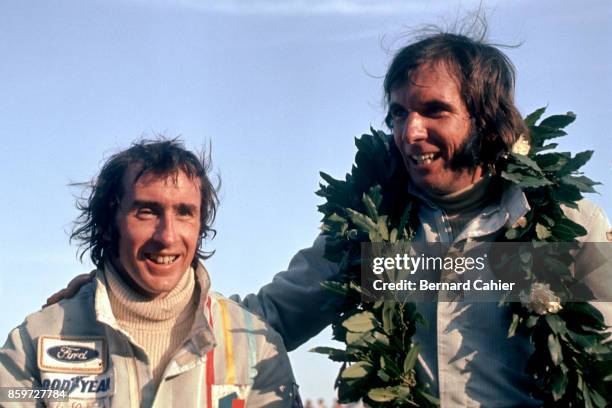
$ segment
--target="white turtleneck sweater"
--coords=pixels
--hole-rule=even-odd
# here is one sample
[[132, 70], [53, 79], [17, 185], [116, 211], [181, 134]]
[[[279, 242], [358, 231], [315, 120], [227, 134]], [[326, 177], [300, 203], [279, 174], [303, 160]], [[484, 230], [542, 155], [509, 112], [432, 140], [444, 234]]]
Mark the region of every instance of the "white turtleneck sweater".
[[167, 365], [173, 355], [189, 335], [194, 321], [198, 297], [193, 268], [189, 268], [184, 274], [174, 289], [164, 296], [153, 299], [149, 299], [136, 292], [126, 284], [113, 267], [107, 264], [105, 275], [108, 284], [110, 304], [114, 315], [120, 327], [126, 331], [140, 347], [144, 349], [149, 359], [150, 367], [156, 389]]

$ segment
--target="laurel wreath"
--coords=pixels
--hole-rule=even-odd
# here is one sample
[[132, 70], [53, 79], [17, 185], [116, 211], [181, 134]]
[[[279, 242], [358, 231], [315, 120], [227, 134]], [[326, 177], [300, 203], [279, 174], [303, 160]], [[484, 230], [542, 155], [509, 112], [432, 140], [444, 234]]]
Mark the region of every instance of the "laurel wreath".
[[[355, 139], [357, 151], [352, 171], [342, 180], [337, 180], [324, 173], [320, 174], [325, 182], [316, 193], [327, 201], [318, 208], [323, 214], [323, 234], [327, 237], [324, 257], [339, 264], [339, 274], [323, 285], [342, 301], [334, 303], [340, 317], [332, 326], [334, 339], [344, 343], [345, 349], [318, 347], [312, 350], [342, 364], [335, 384], [340, 402], [363, 401], [372, 407], [437, 406], [439, 401], [415, 372], [420, 347], [413, 339], [417, 326], [427, 324], [414, 303], [386, 301], [364, 302], [361, 295], [365, 289], [360, 286], [361, 242], [411, 242], [418, 227], [417, 201], [407, 190], [409, 179], [401, 158], [390, 136], [371, 128], [371, 133]], [[572, 300], [567, 288], [576, 283], [570, 269], [569, 255], [553, 254], [535, 268], [533, 256], [519, 256], [517, 266], [525, 274], [521, 302], [501, 302], [499, 307], [507, 307], [513, 316], [507, 337], [519, 335], [531, 340], [534, 351], [527, 361], [527, 370], [538, 386], [532, 397], [542, 400], [545, 407], [604, 407], [612, 398], [612, 343], [601, 344], [609, 335], [602, 314], [587, 302], [561, 301], [561, 297]], [[577, 171], [590, 159], [593, 151], [575, 154], [553, 151], [558, 145], [547, 141], [567, 134], [563, 129], [576, 119], [573, 113], [549, 116], [538, 123], [546, 108], [541, 108], [524, 118], [530, 132], [529, 138], [521, 136], [511, 151], [501, 156], [495, 165], [495, 173], [521, 188], [532, 209], [501, 236], [500, 240], [508, 242], [577, 242], [576, 238], [587, 233], [585, 229], [565, 216], [561, 204], [574, 209], [584, 193], [594, 192], [596, 183]], [[552, 272], [558, 277], [553, 285], [546, 282], [546, 276]]]

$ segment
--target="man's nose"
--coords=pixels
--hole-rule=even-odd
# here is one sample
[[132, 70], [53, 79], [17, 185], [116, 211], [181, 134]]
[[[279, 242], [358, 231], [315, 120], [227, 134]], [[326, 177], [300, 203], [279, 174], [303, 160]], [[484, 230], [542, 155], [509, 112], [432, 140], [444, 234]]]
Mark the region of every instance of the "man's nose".
[[403, 129], [403, 139], [409, 144], [417, 143], [416, 142], [427, 138], [427, 133], [423, 117], [417, 112], [412, 111], [408, 115], [405, 122]]
[[162, 243], [167, 246], [171, 245], [176, 239], [176, 229], [175, 220], [171, 216], [167, 216], [163, 215], [165, 216], [160, 217], [156, 230], [155, 234], [155, 238], [158, 242]]

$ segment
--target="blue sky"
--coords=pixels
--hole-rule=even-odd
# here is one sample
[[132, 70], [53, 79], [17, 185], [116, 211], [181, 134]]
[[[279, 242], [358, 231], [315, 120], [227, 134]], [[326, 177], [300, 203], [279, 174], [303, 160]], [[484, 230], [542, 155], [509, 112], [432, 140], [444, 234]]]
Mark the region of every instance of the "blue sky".
[[[345, 0], [226, 1], [113, 0], [99, 1], [53, 0], [43, 1], [0, 1], [0, 154], [0, 179], [5, 195], [0, 202], [1, 220], [0, 254], [4, 261], [0, 269], [0, 337], [6, 334], [74, 275], [91, 270], [91, 263], [80, 264], [75, 257], [76, 247], [68, 244], [68, 232], [75, 217], [74, 196], [81, 192], [67, 184], [87, 180], [96, 174], [103, 159], [142, 135], [181, 135], [190, 149], [211, 144], [215, 170], [222, 177], [221, 204], [216, 226], [220, 234], [206, 246], [218, 252], [207, 264], [217, 292], [247, 294], [269, 281], [300, 247], [308, 246], [317, 235], [320, 217], [315, 206], [321, 202], [316, 195], [320, 169], [340, 178], [350, 168], [354, 153], [353, 139], [371, 126], [382, 128], [383, 111], [381, 83], [392, 52], [410, 40], [406, 33], [422, 24], [434, 23], [447, 26], [480, 2], [454, 1], [425, 2]], [[524, 114], [546, 104], [550, 113], [573, 111], [579, 116], [561, 145], [566, 151], [597, 150], [586, 173], [604, 184], [592, 198], [610, 214], [611, 174], [609, 120], [612, 108], [612, 4], [607, 1], [544, 1], [482, 2], [488, 16], [491, 42], [523, 45], [505, 50], [517, 67], [517, 104]], [[290, 356], [304, 396], [331, 398], [336, 365], [306, 350], [314, 346], [329, 344], [327, 331]]]

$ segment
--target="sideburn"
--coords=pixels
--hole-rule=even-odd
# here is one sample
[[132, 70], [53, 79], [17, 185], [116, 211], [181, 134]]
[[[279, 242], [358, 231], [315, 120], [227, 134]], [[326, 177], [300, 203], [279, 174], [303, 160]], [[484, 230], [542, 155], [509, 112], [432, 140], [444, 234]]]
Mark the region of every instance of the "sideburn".
[[483, 139], [481, 131], [473, 123], [470, 127], [470, 135], [454, 154], [450, 162], [450, 168], [453, 170], [472, 169], [482, 164], [481, 156]]

